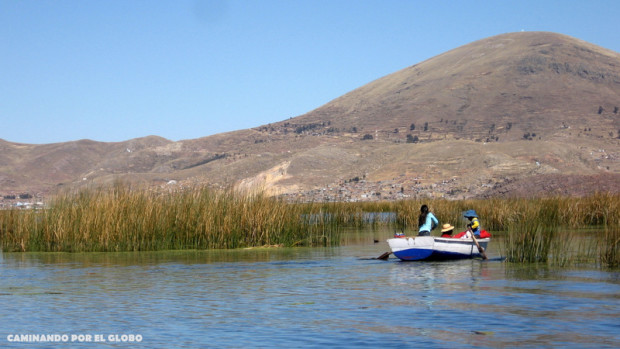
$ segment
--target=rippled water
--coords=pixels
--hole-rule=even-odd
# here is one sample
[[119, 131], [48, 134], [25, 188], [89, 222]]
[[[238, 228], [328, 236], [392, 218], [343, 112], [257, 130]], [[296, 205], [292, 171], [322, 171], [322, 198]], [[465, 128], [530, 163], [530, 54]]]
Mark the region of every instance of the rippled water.
[[[370, 260], [387, 250], [387, 243], [374, 244], [367, 234], [336, 248], [259, 249], [226, 251], [59, 254], [3, 254], [0, 266], [0, 322], [0, 347], [63, 347], [81, 344], [71, 341], [71, 335], [91, 340], [81, 346], [170, 348], [223, 347], [425, 347], [431, 348], [496, 347], [620, 347], [620, 273], [595, 269], [556, 269], [545, 267], [507, 265], [490, 244], [490, 261], [473, 260], [432, 263]], [[67, 342], [11, 343], [18, 335], [67, 335]], [[140, 342], [111, 342], [131, 338]]]

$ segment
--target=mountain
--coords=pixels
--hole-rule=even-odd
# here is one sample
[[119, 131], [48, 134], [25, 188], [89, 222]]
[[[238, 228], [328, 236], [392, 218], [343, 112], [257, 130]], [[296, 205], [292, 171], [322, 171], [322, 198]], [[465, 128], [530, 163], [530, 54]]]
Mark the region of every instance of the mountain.
[[117, 143], [100, 143], [86, 140], [48, 145], [28, 145], [0, 141], [0, 194], [31, 192], [47, 195], [58, 188], [107, 183], [120, 179], [156, 186], [207, 184], [220, 187], [262, 188], [273, 194], [287, 194], [299, 199], [342, 200], [394, 199], [415, 196], [461, 198], [503, 195], [581, 195], [597, 191], [620, 192], [620, 54], [565, 35], [545, 32], [520, 32], [494, 36], [462, 46], [369, 83], [301, 116], [267, 125], [196, 139], [173, 142], [154, 136]]

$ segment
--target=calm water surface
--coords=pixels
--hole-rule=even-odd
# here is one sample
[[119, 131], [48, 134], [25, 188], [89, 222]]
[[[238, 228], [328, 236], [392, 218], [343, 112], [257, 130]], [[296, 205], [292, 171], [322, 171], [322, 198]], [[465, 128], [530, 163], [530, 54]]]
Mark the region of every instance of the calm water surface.
[[[541, 266], [514, 266], [502, 262], [496, 244], [490, 243], [490, 261], [474, 260], [430, 263], [370, 260], [386, 251], [389, 232], [354, 233], [342, 247], [329, 248], [258, 249], [225, 251], [59, 254], [3, 254], [0, 265], [0, 324], [0, 347], [146, 347], [150, 348], [263, 347], [390, 347], [401, 348], [534, 347], [620, 348], [620, 272], [595, 269], [557, 269]], [[66, 335], [67, 341], [28, 343], [10, 341], [21, 335]], [[126, 342], [131, 338], [140, 338], [142, 342]], [[373, 237], [383, 241], [374, 245]]]

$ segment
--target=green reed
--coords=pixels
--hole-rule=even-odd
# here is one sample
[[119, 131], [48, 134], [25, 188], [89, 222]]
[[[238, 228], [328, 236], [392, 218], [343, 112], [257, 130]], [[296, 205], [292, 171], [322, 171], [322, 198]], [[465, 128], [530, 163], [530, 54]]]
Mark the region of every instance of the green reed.
[[144, 250], [233, 248], [270, 245], [297, 246], [333, 245], [339, 242], [339, 231], [336, 226], [325, 220], [310, 222], [300, 218], [306, 212], [302, 206], [289, 204], [280, 199], [268, 197], [262, 194], [240, 194], [231, 190], [217, 191], [206, 188], [196, 188], [170, 193], [155, 192], [145, 189], [135, 189], [122, 185], [116, 185], [111, 188], [88, 189], [77, 193], [58, 195], [45, 210], [0, 210], [0, 242], [4, 251], [140, 251]]
[[607, 226], [604, 231], [602, 239], [600, 239], [597, 247], [600, 266], [606, 266], [612, 268], [620, 267], [620, 226], [611, 227]]
[[553, 245], [556, 237], [556, 228], [552, 226], [548, 226], [536, 221], [523, 220], [515, 223], [509, 227], [508, 232], [504, 239], [504, 253], [508, 262], [530, 263], [547, 262], [551, 251], [551, 247], [560, 245]]
[[[510, 262], [549, 262], [564, 265], [579, 259], [597, 259], [601, 265], [618, 266], [620, 225], [620, 195], [603, 193], [581, 198], [560, 197], [542, 198], [500, 198], [468, 200], [416, 199], [393, 202], [337, 203], [291, 203], [259, 193], [239, 193], [232, 190], [214, 190], [202, 187], [170, 192], [159, 192], [118, 183], [112, 187], [82, 190], [78, 192], [59, 195], [44, 210], [0, 210], [0, 243], [4, 251], [138, 251], [145, 250], [233, 248], [272, 245], [293, 246], [339, 245], [342, 228], [390, 225], [409, 234], [416, 234], [421, 204], [426, 204], [442, 223], [449, 223], [463, 231], [467, 222], [461, 214], [468, 209], [475, 209], [480, 217], [482, 228], [492, 232], [506, 232], [507, 237], [501, 251]], [[580, 251], [570, 251], [574, 237], [564, 231], [601, 226], [605, 229], [600, 235], [596, 245]], [[377, 216], [369, 213], [391, 212], [396, 214], [396, 222], [383, 221]]]
[[[475, 209], [480, 217], [482, 228], [492, 232], [505, 232], [506, 236], [501, 252], [509, 262], [522, 262], [550, 263], [558, 265], [565, 265], [587, 261], [597, 261], [602, 266], [619, 267], [620, 250], [620, 194], [598, 193], [587, 197], [507, 198], [475, 199], [455, 201], [439, 199], [430, 200], [418, 199], [398, 202], [394, 204], [394, 209], [397, 214], [397, 225], [413, 233], [417, 232], [417, 219], [421, 205], [426, 204], [442, 223], [450, 223], [460, 230], [464, 230], [467, 222], [462, 216], [463, 212], [469, 209]], [[585, 228], [595, 228], [600, 231], [596, 235], [596, 246], [577, 242], [574, 230]]]
[[570, 197], [528, 198], [500, 198], [457, 200], [435, 199], [415, 199], [390, 202], [354, 203], [325, 203], [312, 205], [320, 205], [323, 210], [333, 215], [335, 223], [351, 226], [365, 226], [368, 222], [363, 221], [363, 212], [395, 212], [397, 217], [395, 225], [411, 232], [417, 231], [419, 213], [422, 205], [426, 203], [441, 223], [449, 223], [464, 229], [467, 222], [462, 215], [465, 210], [475, 209], [480, 217], [483, 228], [489, 231], [505, 231], [526, 219], [531, 222], [537, 222], [545, 226], [569, 228], [577, 229], [603, 225], [620, 226], [620, 194], [599, 193], [588, 197], [575, 198]]

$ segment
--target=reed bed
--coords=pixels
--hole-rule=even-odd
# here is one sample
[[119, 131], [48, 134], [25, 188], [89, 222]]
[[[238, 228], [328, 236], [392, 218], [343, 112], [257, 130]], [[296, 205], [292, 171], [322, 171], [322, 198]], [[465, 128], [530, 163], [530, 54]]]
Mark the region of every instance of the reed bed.
[[539, 220], [528, 217], [523, 217], [524, 219], [519, 221], [515, 221], [509, 228], [504, 240], [504, 251], [507, 261], [511, 262], [526, 263], [533, 263], [548, 262], [552, 247], [563, 247], [553, 243], [561, 240], [556, 238], [557, 230], [555, 226], [545, 224]]
[[318, 207], [286, 204], [283, 200], [268, 197], [262, 194], [240, 194], [231, 190], [214, 191], [204, 187], [172, 193], [159, 193], [143, 189], [134, 189], [120, 184], [114, 187], [84, 190], [77, 193], [60, 195], [51, 202], [48, 209], [34, 211], [6, 210], [0, 211], [0, 240], [3, 251], [62, 251], [73, 252], [96, 251], [129, 251], [187, 249], [208, 249], [279, 245], [285, 246], [302, 245], [312, 246], [337, 244], [339, 240], [339, 231], [336, 226], [323, 219], [311, 222], [300, 218]]
[[[341, 203], [291, 203], [259, 193], [239, 193], [232, 190], [213, 190], [201, 187], [170, 193], [163, 193], [128, 186], [120, 183], [109, 188], [89, 189], [57, 196], [44, 210], [0, 210], [0, 243], [3, 251], [124, 251], [233, 248], [271, 245], [298, 246], [338, 245], [342, 228], [388, 225], [411, 234], [417, 232], [417, 221], [421, 205], [426, 204], [442, 223], [449, 223], [464, 231], [467, 221], [461, 214], [468, 209], [476, 209], [484, 230], [507, 234], [501, 250], [509, 262], [550, 262], [562, 265], [589, 258], [605, 266], [616, 267], [620, 265], [620, 195], [603, 193], [581, 198], [559, 197], [532, 199], [519, 198], [472, 200], [417, 199], [392, 202]], [[589, 227], [597, 227], [597, 243], [583, 251], [569, 251], [575, 237], [566, 232]]]
[[599, 242], [597, 248], [599, 259], [599, 264], [602, 266], [606, 266], [612, 268], [616, 268], [620, 267], [620, 226], [615, 226], [613, 227], [606, 227], [602, 238]]
[[[620, 194], [598, 193], [587, 197], [507, 198], [497, 198], [474, 200], [417, 199], [394, 202], [358, 203], [336, 203], [322, 204], [322, 211], [331, 216], [333, 224], [358, 227], [381, 224], [392, 224], [395, 229], [412, 234], [417, 233], [418, 217], [421, 205], [426, 204], [442, 223], [451, 223], [459, 231], [465, 230], [468, 221], [463, 217], [463, 212], [470, 209], [475, 209], [480, 217], [483, 228], [493, 233], [500, 233], [506, 235], [501, 250], [507, 261], [517, 263], [549, 263], [562, 266], [587, 262], [594, 262], [606, 267], [620, 267]], [[377, 221], [370, 222], [364, 219], [364, 212], [394, 212], [396, 217], [394, 221], [385, 222]], [[594, 229], [595, 238], [593, 243], [584, 243], [575, 231], [585, 229]]]
[[[586, 262], [595, 262], [604, 267], [620, 267], [620, 194], [598, 193], [591, 196], [575, 198], [570, 197], [526, 198], [495, 198], [480, 200], [469, 200], [453, 201], [440, 199], [430, 200], [408, 200], [390, 204], [397, 215], [396, 223], [399, 229], [417, 232], [417, 219], [421, 205], [426, 204], [442, 223], [452, 223], [458, 230], [464, 230], [467, 222], [461, 214], [468, 209], [475, 209], [480, 217], [483, 228], [491, 232], [502, 232], [505, 236], [502, 252], [508, 262], [523, 263], [549, 263], [561, 266]], [[595, 235], [594, 244], [578, 242], [575, 231], [585, 228], [596, 229], [591, 233]]]

